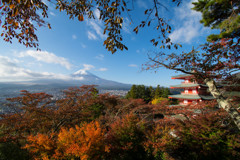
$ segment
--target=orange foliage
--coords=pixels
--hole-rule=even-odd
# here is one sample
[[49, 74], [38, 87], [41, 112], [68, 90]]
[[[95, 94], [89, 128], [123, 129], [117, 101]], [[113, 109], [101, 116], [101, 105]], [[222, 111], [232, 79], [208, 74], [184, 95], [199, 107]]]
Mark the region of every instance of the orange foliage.
[[134, 149], [135, 143], [138, 143], [139, 137], [142, 137], [142, 132], [144, 128], [144, 123], [139, 121], [141, 120], [134, 115], [133, 114], [129, 114], [120, 119], [118, 119], [113, 123], [110, 126], [110, 131], [108, 134], [108, 140], [111, 141], [110, 148], [114, 150], [119, 149], [123, 150], [127, 150]]
[[[27, 137], [28, 144], [26, 144], [24, 148], [29, 150], [30, 152], [31, 153], [35, 155], [35, 156], [38, 155], [43, 159], [48, 159], [54, 152], [54, 151], [56, 144], [54, 140], [51, 138], [54, 136], [53, 132], [50, 136], [42, 134], [38, 134], [35, 136], [31, 135]], [[37, 157], [34, 158], [37, 159]]]
[[[34, 153], [37, 158], [43, 159], [52, 158], [56, 159], [75, 158], [80, 158], [81, 160], [94, 159], [101, 159], [105, 152], [107, 152], [107, 147], [104, 143], [104, 138], [105, 130], [101, 128], [99, 123], [97, 122], [92, 122], [88, 124], [84, 123], [82, 126], [68, 129], [62, 128], [56, 137], [55, 136], [56, 141], [52, 140], [48, 135], [38, 134], [35, 136], [30, 135], [28, 138], [28, 144], [24, 147], [32, 153]], [[51, 136], [53, 139], [53, 134]]]
[[[176, 145], [181, 149], [180, 139], [181, 128], [195, 128], [194, 132], [190, 131], [186, 137], [193, 136], [186, 140], [186, 144], [196, 137], [201, 139], [201, 135], [197, 137], [197, 133], [200, 131], [204, 132], [211, 129], [215, 134], [215, 129], [219, 128], [224, 121], [228, 122], [228, 117], [225, 112], [216, 112], [216, 101], [203, 102], [196, 105], [182, 106], [168, 106], [164, 103], [153, 105], [144, 103], [142, 99], [121, 99], [117, 97], [106, 94], [98, 95], [93, 86], [83, 86], [79, 88], [73, 88], [65, 91], [65, 97], [55, 102], [51, 100], [51, 96], [44, 93], [30, 93], [26, 91], [22, 91], [22, 96], [8, 99], [9, 101], [13, 102], [10, 107], [20, 109], [15, 113], [0, 115], [1, 132], [0, 142], [17, 142], [31, 153], [35, 159], [82, 159], [80, 160], [92, 159], [152, 159], [152, 157], [168, 157], [164, 159], [170, 159], [167, 154], [175, 150], [179, 155]], [[215, 116], [208, 118], [210, 112], [217, 113]], [[214, 117], [219, 117], [223, 116], [219, 119], [214, 119]], [[206, 123], [207, 129], [203, 128]], [[234, 146], [234, 141], [230, 143]], [[200, 126], [204, 129], [199, 130]], [[75, 124], [81, 124], [79, 127]], [[180, 123], [177, 119], [181, 119]], [[196, 121], [196, 125], [192, 123]], [[229, 140], [236, 140], [234, 138]]]
[[155, 156], [161, 152], [163, 152], [162, 153], [167, 151], [167, 147], [166, 147], [170, 142], [171, 144], [171, 136], [173, 135], [174, 131], [174, 129], [172, 127], [168, 126], [163, 126], [162, 124], [160, 125], [158, 124], [157, 126], [152, 129], [154, 130], [149, 131], [146, 135], [147, 139], [148, 140], [144, 142], [144, 146], [145, 150], [151, 153]]
[[64, 156], [72, 156], [81, 158], [83, 160], [91, 158], [98, 159], [101, 155], [95, 154], [99, 152], [102, 153], [106, 152], [105, 151], [104, 138], [105, 130], [101, 128], [99, 123], [96, 121], [97, 122], [92, 122], [88, 124], [83, 124], [81, 127], [77, 126], [74, 128], [70, 128], [69, 130], [65, 129], [61, 129], [60, 133], [58, 135], [58, 142], [59, 150], [63, 151]]

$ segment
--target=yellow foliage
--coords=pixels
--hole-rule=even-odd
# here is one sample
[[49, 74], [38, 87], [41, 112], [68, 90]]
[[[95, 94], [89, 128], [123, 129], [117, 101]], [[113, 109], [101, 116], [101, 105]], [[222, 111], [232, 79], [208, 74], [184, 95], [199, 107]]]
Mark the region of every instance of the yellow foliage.
[[157, 98], [153, 99], [151, 103], [154, 105], [155, 104], [159, 104], [165, 102], [169, 101], [168, 100], [167, 98], [159, 97], [161, 98]]

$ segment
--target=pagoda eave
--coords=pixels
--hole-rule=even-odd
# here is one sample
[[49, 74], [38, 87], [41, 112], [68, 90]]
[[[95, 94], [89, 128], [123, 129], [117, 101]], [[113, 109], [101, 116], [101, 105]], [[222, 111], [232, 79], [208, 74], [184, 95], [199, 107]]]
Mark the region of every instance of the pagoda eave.
[[172, 76], [171, 79], [180, 79], [193, 78], [194, 76], [190, 74], [181, 74], [183, 75]]
[[201, 100], [199, 99], [204, 100], [211, 100], [215, 98], [212, 96], [198, 95], [183, 95], [179, 94], [181, 95], [172, 95], [168, 97], [172, 99], [176, 99], [191, 100]]
[[203, 88], [207, 88], [207, 86], [202, 84], [192, 83], [185, 83], [187, 84], [183, 84], [170, 86], [171, 89], [176, 88], [199, 88], [199, 87]]
[[169, 87], [171, 88], [196, 88], [200, 86], [199, 84], [179, 84], [181, 85], [175, 85]]
[[176, 95], [172, 95], [167, 98], [176, 99], [190, 100], [198, 100], [202, 98], [200, 97], [191, 97], [183, 96], [183, 97]]
[[198, 88], [200, 86], [193, 86], [191, 87], [170, 87], [170, 89], [181, 88], [179, 89], [184, 88], [189, 89]]

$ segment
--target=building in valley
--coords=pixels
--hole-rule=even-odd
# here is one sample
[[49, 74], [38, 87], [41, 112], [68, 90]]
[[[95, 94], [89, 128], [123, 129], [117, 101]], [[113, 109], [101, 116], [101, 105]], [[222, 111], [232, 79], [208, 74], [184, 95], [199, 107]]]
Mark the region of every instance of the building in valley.
[[198, 80], [196, 80], [194, 76], [190, 74], [184, 74], [180, 75], [174, 76], [171, 78], [174, 79], [184, 80], [181, 84], [172, 86], [169, 87], [172, 88], [176, 88], [184, 90], [180, 93], [182, 94], [174, 95], [169, 95], [169, 98], [174, 99], [178, 99], [180, 103], [178, 104], [183, 105], [196, 104], [204, 100], [211, 100], [215, 98], [208, 92], [208, 88], [207, 85], [203, 84], [203, 82]]

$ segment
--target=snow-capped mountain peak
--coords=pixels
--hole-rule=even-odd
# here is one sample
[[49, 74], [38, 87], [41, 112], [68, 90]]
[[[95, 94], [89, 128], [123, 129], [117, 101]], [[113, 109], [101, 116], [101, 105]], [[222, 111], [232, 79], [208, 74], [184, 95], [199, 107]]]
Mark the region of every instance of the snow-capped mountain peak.
[[81, 69], [73, 73], [73, 75], [80, 75], [78, 74], [83, 75], [87, 75], [89, 73], [85, 70]]

